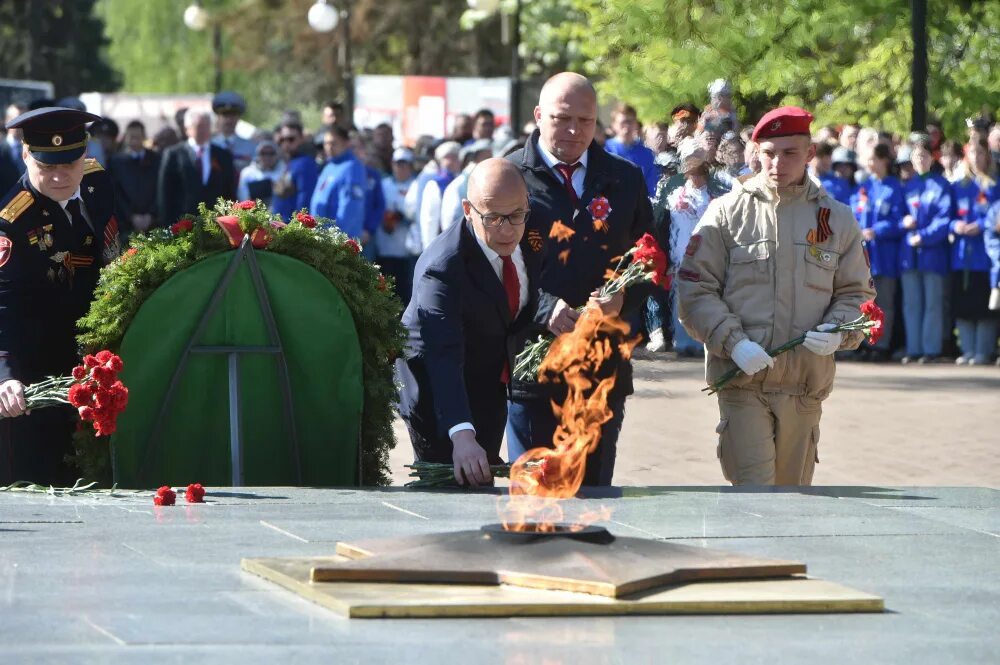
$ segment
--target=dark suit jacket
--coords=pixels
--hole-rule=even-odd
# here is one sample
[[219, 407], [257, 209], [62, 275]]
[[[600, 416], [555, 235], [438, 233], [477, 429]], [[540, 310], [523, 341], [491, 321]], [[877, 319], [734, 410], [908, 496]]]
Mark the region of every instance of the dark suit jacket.
[[537, 306], [537, 265], [533, 257], [525, 255], [529, 299], [515, 320], [511, 320], [508, 303], [502, 284], [481, 249], [468, 222], [464, 221], [451, 227], [435, 239], [420, 256], [415, 269], [413, 295], [402, 319], [408, 331], [408, 343], [403, 357], [396, 363], [403, 382], [400, 411], [410, 427], [419, 459], [451, 463], [452, 449], [447, 430], [462, 422], [471, 422], [477, 431], [477, 439], [494, 463], [500, 462], [498, 456], [506, 415], [507, 388], [500, 381], [505, 362], [513, 366], [515, 333], [532, 320]]
[[181, 216], [197, 214], [198, 204], [204, 202], [210, 209], [219, 197], [235, 199], [235, 179], [231, 154], [228, 150], [210, 144], [210, 174], [207, 184], [202, 184], [201, 167], [187, 141], [171, 146], [164, 151], [159, 170], [157, 204], [160, 223], [166, 226], [173, 225]]
[[140, 158], [135, 158], [127, 153], [118, 153], [111, 157], [108, 171], [115, 184], [117, 211], [121, 232], [125, 235], [133, 231], [131, 224], [131, 216], [135, 214], [152, 214], [156, 225], [156, 205], [158, 181], [161, 156], [156, 151], [145, 150]]
[[[522, 246], [524, 254], [537, 256], [541, 263], [540, 288], [542, 292], [533, 326], [526, 326], [518, 343], [518, 351], [528, 342], [546, 331], [546, 325], [558, 300], [562, 299], [574, 308], [585, 305], [592, 291], [603, 285], [606, 271], [614, 266], [614, 259], [622, 255], [645, 233], [650, 231], [652, 212], [644, 178], [640, 169], [627, 160], [608, 153], [595, 142], [589, 147], [583, 194], [575, 208], [559, 176], [552, 172], [542, 159], [537, 147], [539, 134], [536, 129], [524, 148], [510, 154], [507, 158], [518, 166], [527, 184], [532, 206]], [[640, 308], [652, 290], [642, 284], [626, 292], [621, 318], [626, 319]], [[513, 394], [516, 399], [551, 398], [553, 390], [535, 383], [514, 382]], [[603, 195], [612, 207], [606, 224], [596, 224], [588, 209], [593, 200]], [[632, 393], [631, 364], [624, 360], [618, 370], [615, 392]], [[556, 220], [576, 231], [568, 240], [549, 239], [549, 233]]]

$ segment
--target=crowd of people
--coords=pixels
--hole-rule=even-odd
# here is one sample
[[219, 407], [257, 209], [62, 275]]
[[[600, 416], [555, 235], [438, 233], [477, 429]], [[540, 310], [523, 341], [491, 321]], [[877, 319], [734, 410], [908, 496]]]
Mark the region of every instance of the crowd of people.
[[[338, 102], [325, 104], [320, 127], [310, 132], [296, 111], [286, 111], [274, 129], [259, 129], [250, 139], [236, 135], [236, 127], [247, 106], [239, 94], [224, 91], [213, 98], [212, 111], [178, 112], [175, 127], [164, 127], [151, 138], [140, 121], [128, 122], [123, 131], [109, 118], [91, 124], [88, 153], [106, 167], [115, 182], [122, 241], [131, 233], [167, 226], [219, 197], [262, 200], [286, 220], [300, 209], [336, 221], [393, 280], [404, 305], [410, 298], [415, 260], [434, 238], [461, 220], [470, 169], [487, 158], [506, 155], [522, 147], [535, 128], [530, 122], [518, 132], [497, 124], [490, 109], [456, 116], [448, 137], [422, 137], [411, 147], [397, 140], [389, 123], [356, 129]], [[1000, 124], [983, 114], [968, 121], [968, 135], [948, 141], [935, 120], [924, 131], [901, 136], [851, 123], [820, 128], [812, 138], [817, 150], [809, 172], [826, 191], [853, 210], [865, 241], [880, 306], [887, 312], [887, 333], [874, 349], [864, 347], [849, 358], [873, 361], [991, 363], [995, 360], [1000, 314], [1000, 243], [998, 239]], [[712, 202], [761, 169], [751, 140], [735, 109], [730, 84], [719, 78], [708, 87], [708, 106], [687, 102], [670, 109], [668, 120], [642, 125], [633, 107], [621, 103], [613, 109], [607, 129], [599, 123], [594, 139], [608, 151], [635, 163], [642, 171], [653, 207], [655, 232], [677, 270], [693, 230]], [[655, 292], [633, 325], [645, 331], [650, 352], [673, 350], [680, 356], [701, 357], [705, 350], [678, 323], [676, 293]], [[17, 130], [8, 130], [0, 150], [0, 189], [6, 190], [23, 171]], [[8, 121], [27, 109], [11, 104], [6, 114]]]

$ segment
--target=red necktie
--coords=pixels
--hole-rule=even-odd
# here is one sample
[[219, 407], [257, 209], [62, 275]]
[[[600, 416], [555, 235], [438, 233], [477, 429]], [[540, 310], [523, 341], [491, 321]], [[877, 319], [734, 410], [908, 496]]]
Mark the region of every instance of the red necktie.
[[[510, 256], [501, 256], [502, 264], [502, 279], [504, 290], [506, 294], [511, 318], [515, 318], [519, 309], [520, 299], [520, 281], [517, 274], [516, 268]], [[508, 384], [510, 376], [509, 367], [508, 363], [505, 363], [500, 379], [502, 383]]]
[[578, 204], [579, 198], [573, 184], [573, 175], [576, 169], [582, 165], [579, 161], [571, 165], [564, 163], [559, 163], [554, 166], [563, 177], [563, 181], [564, 187], [567, 191], [574, 205]]

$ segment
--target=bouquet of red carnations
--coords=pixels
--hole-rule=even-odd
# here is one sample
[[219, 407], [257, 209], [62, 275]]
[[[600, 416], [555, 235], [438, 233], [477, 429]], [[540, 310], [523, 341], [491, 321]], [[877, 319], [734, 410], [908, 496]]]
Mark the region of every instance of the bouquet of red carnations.
[[[670, 288], [669, 262], [666, 256], [652, 235], [646, 233], [619, 259], [615, 268], [607, 272], [607, 280], [599, 291], [599, 297], [610, 297], [635, 284], [646, 281], [650, 281], [666, 289]], [[528, 344], [516, 357], [513, 372], [514, 377], [523, 381], [537, 381], [539, 368], [554, 340], [552, 334], [538, 336], [536, 341]], [[581, 307], [577, 311], [584, 312], [585, 308]]]
[[[852, 321], [837, 325], [826, 332], [862, 331], [867, 337], [869, 344], [875, 345], [881, 337], [883, 330], [884, 313], [875, 303], [873, 299], [863, 303], [860, 307], [861, 316]], [[701, 391], [712, 395], [716, 393], [729, 382], [744, 373], [740, 368], [734, 368]], [[768, 354], [774, 357], [804, 343], [806, 336], [802, 335], [778, 347], [768, 350]]]
[[124, 366], [121, 358], [106, 349], [96, 354], [84, 356], [83, 364], [74, 368], [70, 376], [50, 377], [24, 388], [25, 406], [30, 410], [52, 406], [69, 404], [78, 409], [81, 420], [92, 423], [97, 436], [107, 436], [115, 432], [117, 417], [128, 404], [128, 390], [117, 376]]

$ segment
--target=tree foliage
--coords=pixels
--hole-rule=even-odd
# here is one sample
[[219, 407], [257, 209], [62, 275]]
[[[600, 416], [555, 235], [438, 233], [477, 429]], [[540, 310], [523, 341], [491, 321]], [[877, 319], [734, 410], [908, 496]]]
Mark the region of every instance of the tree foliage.
[[0, 77], [5, 78], [42, 80], [53, 83], [57, 97], [76, 95], [81, 92], [114, 90], [119, 84], [119, 76], [103, 56], [103, 48], [107, 42], [100, 19], [92, 12], [95, 0], [6, 0], [0, 3]]
[[[707, 101], [707, 84], [720, 76], [732, 81], [741, 115], [748, 121], [756, 120], [768, 107], [781, 103], [800, 103], [813, 110], [820, 124], [856, 121], [903, 133], [910, 127], [912, 47], [909, 0], [760, 0], [750, 3], [727, 0], [574, 0], [576, 9], [587, 17], [583, 22], [565, 26], [562, 36], [580, 41], [591, 68], [600, 73], [602, 91], [635, 104], [645, 119], [660, 120], [675, 103], [692, 100], [700, 104]], [[929, 112], [940, 117], [947, 132], [958, 136], [966, 118], [991, 101], [1000, 85], [1000, 72], [994, 63], [996, 43], [1000, 43], [1000, 3], [988, 0], [928, 0]]]

